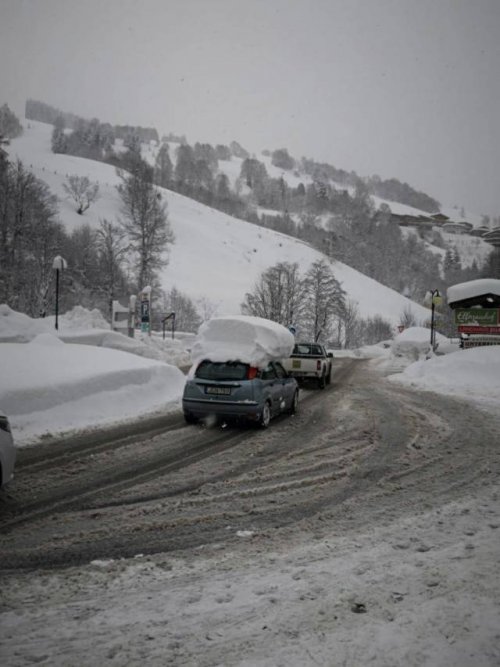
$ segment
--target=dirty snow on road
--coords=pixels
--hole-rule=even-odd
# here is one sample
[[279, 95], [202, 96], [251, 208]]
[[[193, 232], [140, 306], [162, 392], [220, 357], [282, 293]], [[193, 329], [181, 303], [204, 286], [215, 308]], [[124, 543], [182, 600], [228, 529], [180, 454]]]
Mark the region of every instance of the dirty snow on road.
[[[342, 502], [331, 515], [322, 511], [284, 527], [258, 530], [249, 523], [243, 529], [227, 521], [227, 530], [233, 538], [172, 551], [126, 558], [104, 557], [67, 569], [5, 570], [1, 572], [0, 655], [3, 663], [15, 667], [37, 664], [52, 667], [98, 665], [195, 665], [282, 666], [323, 665], [428, 666], [491, 667], [500, 664], [500, 514], [498, 469], [500, 381], [498, 349], [461, 351], [441, 340], [442, 356], [433, 355], [422, 332], [416, 331], [397, 343], [357, 352], [372, 357], [371, 370], [379, 375], [381, 395], [389, 396], [400, 386], [418, 396], [422, 390], [459, 395], [477, 409], [476, 430], [482, 417], [488, 425], [490, 461], [481, 451], [481, 464], [476, 469], [472, 461], [467, 487], [442, 477], [442, 501], [416, 486], [414, 490], [404, 471], [388, 485], [373, 482], [381, 504], [365, 517], [356, 517], [356, 502]], [[356, 406], [347, 399], [339, 409], [356, 422]], [[440, 468], [453, 470], [454, 452], [450, 450]], [[56, 354], [60, 346], [39, 345], [40, 351]], [[435, 451], [426, 465], [430, 473], [440, 454]], [[425, 420], [425, 414], [414, 410], [413, 421]], [[409, 449], [408, 460], [426, 453]], [[433, 394], [428, 393], [424, 401], [431, 406]], [[396, 369], [400, 372], [386, 380], [384, 376]], [[336, 444], [324, 441], [325, 452]], [[63, 522], [59, 539], [65, 539]], [[452, 409], [459, 415], [460, 402]], [[174, 499], [168, 508], [176, 512]]]
[[327, 526], [315, 526], [317, 534], [303, 542], [297, 534], [284, 535], [279, 542], [250, 532], [240, 534], [241, 545], [229, 550], [221, 545], [179, 556], [161, 555], [124, 560], [101, 560], [68, 571], [18, 573], [3, 584], [2, 657], [11, 667], [36, 663], [53, 667], [107, 665], [235, 665], [246, 666], [359, 665], [368, 663], [379, 666], [420, 665], [467, 667], [492, 667], [500, 663], [499, 489], [492, 485], [478, 489], [471, 497], [426, 513], [358, 534], [330, 538]]

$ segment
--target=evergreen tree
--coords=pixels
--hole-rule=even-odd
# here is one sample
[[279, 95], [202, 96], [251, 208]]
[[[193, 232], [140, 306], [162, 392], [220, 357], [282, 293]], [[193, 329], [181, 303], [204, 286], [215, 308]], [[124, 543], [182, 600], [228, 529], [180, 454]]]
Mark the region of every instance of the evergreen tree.
[[160, 148], [156, 157], [154, 173], [154, 181], [156, 185], [167, 189], [171, 184], [173, 172], [173, 165], [170, 157], [168, 144], [163, 143]]
[[180, 145], [177, 149], [177, 157], [175, 169], [175, 180], [178, 187], [188, 186], [196, 186], [198, 180], [196, 162], [193, 149], [188, 143], [184, 145]]
[[10, 109], [6, 103], [0, 109], [0, 135], [10, 139], [16, 138], [22, 134], [23, 128], [19, 120], [16, 116]]
[[288, 170], [292, 170], [295, 166], [295, 162], [288, 152], [286, 148], [274, 150], [272, 156], [271, 163], [275, 166], [281, 169]]
[[64, 131], [65, 129], [64, 121], [62, 116], [58, 116], [55, 121], [52, 133], [51, 143], [52, 153], [66, 153], [68, 148], [66, 135]]

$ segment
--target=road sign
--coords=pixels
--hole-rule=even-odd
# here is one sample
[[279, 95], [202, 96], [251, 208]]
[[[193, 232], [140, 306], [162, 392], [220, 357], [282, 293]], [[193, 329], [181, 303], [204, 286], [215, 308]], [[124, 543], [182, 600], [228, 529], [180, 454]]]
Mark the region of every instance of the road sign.
[[460, 325], [469, 325], [485, 327], [495, 326], [500, 324], [499, 313], [499, 309], [493, 308], [479, 308], [463, 309], [459, 308], [454, 311], [455, 315], [455, 324]]

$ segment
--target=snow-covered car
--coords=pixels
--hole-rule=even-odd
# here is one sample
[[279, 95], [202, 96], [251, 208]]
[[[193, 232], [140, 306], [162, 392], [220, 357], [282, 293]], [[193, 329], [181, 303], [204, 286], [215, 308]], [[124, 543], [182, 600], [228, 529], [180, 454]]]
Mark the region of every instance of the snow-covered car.
[[16, 449], [13, 440], [9, 421], [6, 415], [0, 411], [0, 485], [2, 487], [12, 479], [16, 457]]
[[267, 429], [272, 418], [281, 413], [294, 414], [297, 408], [299, 393], [297, 381], [289, 375], [278, 361], [271, 361], [262, 369], [240, 361], [213, 362], [205, 359], [198, 364], [192, 376], [186, 381], [182, 401], [184, 416], [187, 423], [195, 423], [199, 420], [212, 417], [218, 419], [239, 419], [254, 422]]

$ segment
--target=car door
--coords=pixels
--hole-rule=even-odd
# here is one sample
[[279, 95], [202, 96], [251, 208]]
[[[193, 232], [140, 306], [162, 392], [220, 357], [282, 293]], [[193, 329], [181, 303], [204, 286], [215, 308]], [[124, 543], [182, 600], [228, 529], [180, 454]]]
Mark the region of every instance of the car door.
[[273, 362], [273, 364], [277, 378], [277, 385], [279, 388], [279, 407], [281, 412], [291, 405], [293, 399], [293, 395], [296, 389], [296, 383], [295, 379], [289, 376], [280, 362]]
[[261, 374], [261, 379], [265, 396], [271, 401], [271, 412], [273, 416], [281, 411], [282, 392], [282, 385], [280, 380], [277, 375], [274, 364], [271, 361], [263, 370]]

